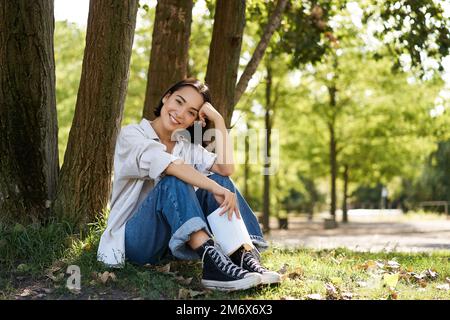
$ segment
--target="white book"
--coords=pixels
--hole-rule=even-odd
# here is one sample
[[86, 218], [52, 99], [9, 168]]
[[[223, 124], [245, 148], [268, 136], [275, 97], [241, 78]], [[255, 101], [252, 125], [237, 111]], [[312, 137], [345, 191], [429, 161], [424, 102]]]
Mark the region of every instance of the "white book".
[[221, 216], [218, 214], [224, 209], [220, 207], [207, 216], [208, 222], [216, 242], [222, 249], [225, 254], [230, 255], [242, 246], [243, 246], [248, 250], [254, 248], [254, 247], [247, 229], [242, 218], [238, 219], [233, 211], [231, 222], [228, 218], [228, 214], [226, 213]]

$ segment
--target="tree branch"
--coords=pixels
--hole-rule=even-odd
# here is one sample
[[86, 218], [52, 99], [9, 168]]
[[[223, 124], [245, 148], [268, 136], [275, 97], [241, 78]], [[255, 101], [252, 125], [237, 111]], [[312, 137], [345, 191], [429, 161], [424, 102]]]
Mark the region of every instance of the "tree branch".
[[282, 14], [286, 7], [288, 0], [278, 0], [276, 7], [267, 24], [265, 28], [264, 33], [254, 52], [252, 57], [246, 67], [244, 71], [239, 80], [235, 90], [235, 96], [234, 105], [236, 105], [245, 91], [247, 87], [249, 82], [256, 70], [259, 64], [270, 41], [271, 37], [275, 31], [281, 24], [281, 18]]

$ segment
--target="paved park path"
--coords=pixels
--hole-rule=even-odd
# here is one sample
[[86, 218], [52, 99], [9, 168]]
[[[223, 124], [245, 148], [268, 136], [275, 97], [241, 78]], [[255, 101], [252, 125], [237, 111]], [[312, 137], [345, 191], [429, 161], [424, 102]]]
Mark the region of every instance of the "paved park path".
[[[418, 252], [428, 252], [436, 250], [450, 250], [450, 219], [443, 215], [430, 217], [423, 215], [406, 215], [396, 210], [349, 210], [349, 224], [339, 223], [339, 228], [325, 230], [323, 220], [326, 215], [317, 215], [313, 221], [309, 221], [304, 217], [289, 217], [289, 230], [279, 230], [275, 219], [271, 220], [271, 233], [265, 236], [269, 242], [278, 247], [303, 247], [319, 249], [328, 249], [340, 247], [345, 247], [351, 250], [377, 252], [381, 251]], [[340, 212], [337, 213], [337, 222], [341, 221]]]

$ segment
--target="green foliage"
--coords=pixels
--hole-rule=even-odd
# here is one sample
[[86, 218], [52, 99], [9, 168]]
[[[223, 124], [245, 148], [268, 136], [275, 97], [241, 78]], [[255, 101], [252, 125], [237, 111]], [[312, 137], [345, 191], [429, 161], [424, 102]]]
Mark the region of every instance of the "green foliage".
[[[389, 54], [395, 56], [396, 62], [393, 66], [394, 70], [401, 70], [400, 55], [407, 54], [411, 59], [411, 64], [425, 72], [424, 63], [426, 58], [433, 58], [439, 63], [441, 59], [449, 54], [450, 44], [450, 23], [449, 17], [444, 14], [443, 1], [423, 0], [424, 1], [404, 0], [373, 0], [366, 3], [364, 23], [372, 22], [381, 23], [383, 27], [374, 34], [389, 47]], [[441, 63], [438, 70], [443, 71]]]
[[429, 157], [421, 176], [420, 176], [415, 187], [414, 201], [450, 201], [450, 141], [438, 142], [438, 148]]

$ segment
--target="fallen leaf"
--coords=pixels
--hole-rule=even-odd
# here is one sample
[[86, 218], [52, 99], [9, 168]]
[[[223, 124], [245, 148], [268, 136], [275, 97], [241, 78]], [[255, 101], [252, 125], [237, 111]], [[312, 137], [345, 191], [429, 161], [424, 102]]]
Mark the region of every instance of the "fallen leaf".
[[181, 284], [184, 285], [189, 285], [192, 281], [193, 277], [185, 278], [181, 276], [178, 276], [174, 278]]
[[395, 288], [398, 282], [399, 278], [399, 274], [397, 273], [393, 274], [384, 274], [383, 279], [385, 285], [391, 288]]
[[446, 290], [446, 291], [450, 290], [450, 284], [448, 283], [440, 285], [438, 285], [436, 287], [437, 289], [442, 290]]
[[411, 274], [415, 280], [419, 281], [423, 279], [424, 277], [424, 275], [423, 274], [419, 274], [412, 272]]
[[22, 273], [30, 271], [31, 267], [29, 265], [25, 264], [19, 264], [17, 267], [17, 271], [19, 272], [23, 272]]
[[343, 282], [343, 280], [339, 277], [332, 277], [330, 278], [331, 282], [335, 285], [339, 285], [338, 286], [342, 284]]
[[285, 297], [281, 297], [280, 300], [299, 300], [295, 298], [296, 297], [288, 296], [283, 296]]
[[190, 291], [189, 290], [184, 288], [180, 288], [178, 294], [178, 299], [188, 299], [190, 295]]
[[199, 291], [189, 290], [189, 294], [191, 297], [195, 297], [197, 296], [206, 294], [206, 292], [204, 291]]
[[345, 292], [342, 294], [342, 298], [345, 300], [351, 300], [353, 296], [354, 295], [350, 292]]
[[155, 269], [157, 272], [165, 273], [169, 273], [170, 272], [170, 268], [171, 264], [169, 263], [163, 266], [156, 266]]
[[395, 289], [389, 288], [389, 294], [388, 299], [390, 299], [397, 300], [398, 298], [398, 293]]
[[288, 278], [293, 280], [298, 279], [303, 279], [304, 277], [304, 270], [301, 268], [299, 267], [293, 270], [288, 273], [286, 273], [282, 276], [285, 278]]
[[356, 284], [360, 287], [367, 287], [367, 282], [363, 281], [357, 281]]
[[280, 274], [284, 274], [286, 273], [289, 266], [286, 262], [280, 269], [278, 272]]
[[52, 273], [52, 274], [60, 270], [66, 265], [63, 261], [57, 260], [47, 269], [46, 270], [47, 273]]
[[367, 270], [374, 269], [377, 267], [377, 263], [375, 261], [371, 260], [368, 260], [366, 261], [362, 264], [358, 266], [357, 267], [361, 269]]
[[32, 295], [34, 292], [32, 290], [28, 289], [24, 289], [24, 291], [19, 295], [22, 297], [26, 297]]
[[341, 263], [341, 261], [336, 259], [333, 257], [331, 257], [331, 259], [335, 264], [340, 265]]
[[56, 282], [62, 281], [60, 280], [64, 279], [64, 274], [62, 273], [58, 273], [56, 276], [51, 273], [45, 275], [53, 281]]
[[428, 270], [424, 271], [425, 276], [426, 276], [433, 280], [437, 278], [438, 277], [438, 273], [430, 269], [426, 269]]
[[106, 284], [109, 279], [113, 280], [111, 281], [116, 281], [117, 278], [115, 274], [112, 272], [105, 271], [104, 273], [98, 273], [98, 274], [97, 278], [99, 279], [101, 283]]
[[423, 288], [425, 288], [427, 286], [427, 282], [423, 279], [419, 281], [419, 285]]
[[392, 260], [388, 261], [387, 265], [390, 269], [394, 269], [395, 270], [400, 268], [400, 264], [396, 261], [395, 260]]
[[316, 293], [317, 294], [310, 294], [306, 296], [308, 299], [313, 300], [322, 300], [322, 296], [321, 295]]
[[339, 299], [339, 294], [337, 290], [333, 284], [331, 283], [326, 283], [325, 286], [327, 294], [326, 293], [326, 298], [330, 300], [334, 300]]

